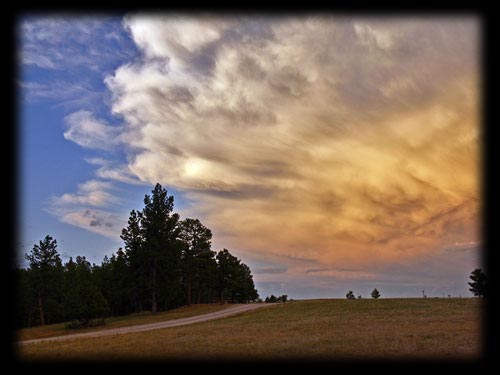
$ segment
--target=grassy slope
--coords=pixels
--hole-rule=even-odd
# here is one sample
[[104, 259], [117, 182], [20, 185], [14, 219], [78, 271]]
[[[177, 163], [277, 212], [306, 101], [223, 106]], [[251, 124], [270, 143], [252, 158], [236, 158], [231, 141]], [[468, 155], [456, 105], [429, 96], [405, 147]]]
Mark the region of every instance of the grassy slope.
[[148, 323], [160, 322], [169, 320], [189, 317], [218, 311], [232, 306], [229, 304], [224, 305], [214, 304], [201, 304], [197, 305], [185, 306], [165, 312], [161, 312], [154, 315], [149, 311], [117, 317], [107, 318], [104, 326], [88, 328], [89, 329], [65, 329], [66, 323], [62, 323], [21, 329], [17, 331], [17, 336], [19, 340], [25, 340], [49, 337], [94, 331], [105, 329], [122, 327]]
[[364, 299], [360, 300], [318, 300], [296, 301], [219, 320], [181, 327], [115, 336], [28, 345], [20, 348], [20, 359], [57, 359], [61, 358], [82, 359], [185, 359], [189, 358], [206, 359], [278, 359], [383, 358], [474, 358], [480, 354], [481, 332], [480, 300], [474, 299], [385, 299], [373, 300]]

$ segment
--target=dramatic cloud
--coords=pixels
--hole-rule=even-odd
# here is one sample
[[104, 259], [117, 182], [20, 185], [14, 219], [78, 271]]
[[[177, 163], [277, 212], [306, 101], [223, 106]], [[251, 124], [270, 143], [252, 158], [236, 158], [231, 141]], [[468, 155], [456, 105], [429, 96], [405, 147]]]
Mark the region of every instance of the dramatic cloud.
[[[291, 17], [227, 17], [129, 16], [122, 23], [143, 55], [107, 76], [105, 82], [112, 95], [112, 113], [125, 121], [123, 127], [115, 128], [94, 119], [87, 111], [70, 115], [65, 137], [85, 147], [105, 149], [118, 136], [127, 153], [127, 165], [101, 166], [99, 176], [122, 181], [129, 179], [151, 184], [158, 182], [183, 192], [192, 204], [187, 213], [199, 218], [214, 231], [214, 242], [252, 259], [281, 265], [258, 269], [261, 281], [280, 286], [287, 276], [297, 282], [313, 275], [330, 280], [380, 280], [390, 263], [409, 271], [425, 259], [436, 265], [435, 256], [459, 243], [476, 243], [480, 240], [479, 77], [479, 23], [472, 17], [409, 18]], [[474, 257], [460, 257], [464, 264]]]

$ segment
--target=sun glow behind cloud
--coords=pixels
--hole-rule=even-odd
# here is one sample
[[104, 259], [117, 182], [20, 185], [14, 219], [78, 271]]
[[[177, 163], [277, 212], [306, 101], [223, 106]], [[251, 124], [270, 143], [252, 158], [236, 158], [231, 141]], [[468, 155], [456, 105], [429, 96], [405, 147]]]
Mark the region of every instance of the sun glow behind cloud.
[[[271, 282], [287, 276], [298, 278], [315, 275], [340, 279], [371, 279], [396, 263], [408, 268], [460, 244], [478, 244], [480, 224], [479, 173], [479, 23], [473, 18], [370, 18], [325, 16], [309, 17], [191, 16], [170, 16], [129, 15], [123, 24], [143, 56], [118, 68], [104, 80], [112, 96], [112, 113], [124, 121], [119, 127], [99, 122], [88, 110], [68, 115], [66, 138], [86, 148], [104, 150], [122, 146], [127, 155], [127, 164], [118, 165], [96, 158], [91, 162], [101, 166], [96, 175], [103, 179], [153, 184], [158, 182], [183, 192], [191, 206], [184, 214], [200, 219], [214, 231], [214, 244], [230, 248], [251, 259], [283, 264], [282, 268], [264, 267], [260, 277]], [[64, 194], [59, 201], [92, 198], [88, 191], [85, 196]]]

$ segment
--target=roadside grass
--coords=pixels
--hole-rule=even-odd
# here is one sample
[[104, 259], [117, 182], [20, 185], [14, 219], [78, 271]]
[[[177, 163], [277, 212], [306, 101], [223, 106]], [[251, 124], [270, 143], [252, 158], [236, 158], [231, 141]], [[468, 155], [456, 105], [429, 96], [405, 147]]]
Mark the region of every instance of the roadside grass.
[[149, 311], [144, 311], [140, 313], [135, 313], [124, 316], [106, 318], [104, 326], [93, 327], [78, 329], [68, 329], [65, 327], [68, 322], [49, 325], [26, 328], [21, 329], [16, 332], [16, 336], [19, 341], [57, 336], [71, 334], [97, 331], [105, 329], [116, 328], [135, 325], [158, 322], [189, 317], [219, 311], [233, 306], [229, 304], [222, 305], [218, 304], [195, 304], [197, 305], [184, 306], [164, 312], [160, 312], [154, 315]]
[[477, 299], [427, 299], [300, 300], [252, 311], [218, 320], [180, 327], [96, 338], [85, 338], [56, 342], [35, 343], [18, 347], [20, 360], [146, 360], [150, 359], [169, 360], [224, 360], [341, 359], [478, 359], [481, 353], [481, 301]]

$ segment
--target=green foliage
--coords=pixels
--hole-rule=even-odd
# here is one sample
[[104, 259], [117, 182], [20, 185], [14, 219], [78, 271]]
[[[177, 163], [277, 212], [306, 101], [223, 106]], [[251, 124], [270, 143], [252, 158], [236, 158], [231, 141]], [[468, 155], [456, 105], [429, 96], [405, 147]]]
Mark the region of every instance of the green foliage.
[[488, 295], [488, 279], [482, 269], [474, 269], [469, 277], [473, 281], [468, 283], [469, 287], [470, 286], [469, 290], [476, 296], [480, 297], [484, 297]]
[[272, 296], [266, 297], [265, 302], [266, 303], [272, 303], [287, 302], [288, 298], [288, 296], [286, 295], [282, 295], [277, 297], [272, 294], [270, 295]]
[[66, 290], [64, 297], [64, 305], [65, 317], [70, 320], [78, 321], [78, 327], [84, 327], [91, 325], [93, 320], [97, 318], [102, 318], [108, 313], [109, 309], [108, 303], [96, 285], [92, 281], [90, 263], [83, 257], [78, 256], [75, 263], [70, 259], [66, 266], [65, 278]]
[[21, 327], [30, 326], [34, 318], [34, 314], [35, 312], [33, 308], [35, 299], [34, 292], [30, 282], [30, 271], [25, 269], [17, 268], [15, 271], [15, 277], [17, 289], [16, 292], [16, 311], [15, 320], [16, 327]]
[[258, 296], [249, 267], [241, 262], [238, 258], [229, 253], [228, 249], [222, 249], [216, 256], [218, 267], [218, 284], [221, 301], [223, 301], [225, 296], [229, 297], [231, 302], [244, 303], [256, 300]]
[[38, 243], [40, 244], [35, 244], [30, 254], [26, 254], [25, 257], [29, 262], [28, 283], [31, 286], [34, 308], [39, 312], [35, 318], [38, 323], [42, 325], [53, 322], [58, 321], [61, 316], [61, 309], [63, 269], [61, 259], [57, 251], [57, 241], [48, 235]]
[[192, 290], [194, 288], [198, 290], [198, 296], [201, 292], [202, 286], [205, 282], [209, 282], [210, 275], [206, 272], [210, 261], [214, 256], [214, 252], [211, 251], [211, 241], [212, 235], [211, 230], [207, 228], [197, 219], [192, 219], [188, 218], [180, 222], [180, 230], [179, 237], [183, 244], [182, 248], [181, 257], [182, 265], [184, 276], [183, 280], [185, 285], [186, 293], [186, 302], [188, 306], [191, 304]]
[[373, 299], [377, 299], [381, 296], [380, 295], [379, 291], [375, 288], [372, 292], [371, 295]]
[[106, 255], [100, 265], [92, 265], [83, 257], [72, 258], [63, 266], [57, 250], [57, 241], [48, 236], [38, 244], [26, 258], [29, 262], [29, 269], [16, 269], [18, 284], [17, 324], [22, 327], [70, 320], [69, 326], [77, 328], [100, 324], [107, 315], [117, 316], [145, 310], [158, 311], [177, 307], [185, 303], [211, 303], [217, 296], [222, 301], [244, 303], [258, 299], [250, 268], [225, 249], [217, 253], [211, 249], [212, 232], [197, 219], [188, 218], [180, 222], [178, 214], [173, 212], [174, 200], [158, 183], [149, 195], [144, 196], [144, 208], [140, 211], [132, 210], [126, 227], [122, 229], [121, 238], [124, 242], [124, 248], [119, 248], [109, 259]]

